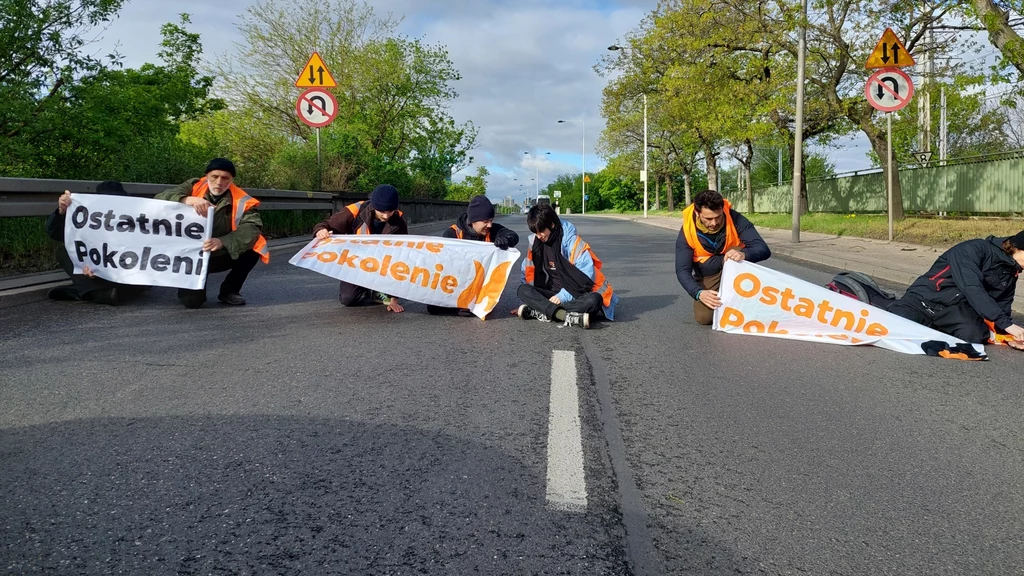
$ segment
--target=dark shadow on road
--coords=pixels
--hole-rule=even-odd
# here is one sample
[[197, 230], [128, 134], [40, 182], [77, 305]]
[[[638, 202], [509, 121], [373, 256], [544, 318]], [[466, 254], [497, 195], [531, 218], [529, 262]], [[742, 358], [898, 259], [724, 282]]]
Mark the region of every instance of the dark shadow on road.
[[620, 541], [602, 542], [610, 534], [621, 534], [620, 517], [602, 512], [580, 516], [550, 510], [545, 506], [544, 479], [520, 461], [487, 445], [428, 431], [334, 419], [275, 416], [192, 416], [188, 417], [91, 419], [5, 430], [0, 434], [0, 526], [0, 566], [10, 573], [111, 574], [237, 573], [242, 574], [625, 574], [628, 568]]

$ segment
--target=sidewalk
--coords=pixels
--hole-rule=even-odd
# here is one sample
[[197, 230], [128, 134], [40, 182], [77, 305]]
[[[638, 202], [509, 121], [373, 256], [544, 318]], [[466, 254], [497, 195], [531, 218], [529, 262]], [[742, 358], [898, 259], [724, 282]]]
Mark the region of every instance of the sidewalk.
[[[791, 243], [792, 230], [757, 228], [772, 251], [773, 255], [843, 270], [860, 271], [878, 279], [906, 286], [926, 271], [943, 250], [920, 245], [814, 233], [801, 231], [799, 243]], [[681, 224], [678, 218], [648, 216], [645, 220], [642, 216], [601, 215], [605, 217], [622, 219], [679, 231]], [[1024, 314], [1024, 289], [1019, 284], [1013, 307], [1015, 313]]]

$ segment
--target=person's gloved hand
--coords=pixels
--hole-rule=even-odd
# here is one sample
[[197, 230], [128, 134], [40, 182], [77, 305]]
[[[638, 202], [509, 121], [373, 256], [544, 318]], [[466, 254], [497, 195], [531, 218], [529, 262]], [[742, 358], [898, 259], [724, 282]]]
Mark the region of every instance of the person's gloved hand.
[[507, 238], [502, 236], [499, 236], [494, 239], [493, 244], [498, 248], [502, 250], [507, 250], [509, 247], [509, 242]]
[[929, 356], [935, 356], [949, 359], [979, 361], [984, 361], [988, 360], [987, 355], [980, 353], [970, 344], [963, 343], [950, 346], [946, 343], [941, 341], [928, 341], [921, 344], [922, 350]]

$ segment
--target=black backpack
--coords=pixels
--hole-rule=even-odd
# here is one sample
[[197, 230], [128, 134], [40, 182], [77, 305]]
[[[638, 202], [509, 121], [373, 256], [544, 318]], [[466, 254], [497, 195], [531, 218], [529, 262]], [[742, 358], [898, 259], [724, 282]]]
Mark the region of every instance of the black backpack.
[[885, 310], [889, 304], [895, 300], [895, 296], [891, 293], [882, 289], [870, 276], [856, 271], [844, 271], [836, 274], [833, 279], [826, 287], [833, 291]]

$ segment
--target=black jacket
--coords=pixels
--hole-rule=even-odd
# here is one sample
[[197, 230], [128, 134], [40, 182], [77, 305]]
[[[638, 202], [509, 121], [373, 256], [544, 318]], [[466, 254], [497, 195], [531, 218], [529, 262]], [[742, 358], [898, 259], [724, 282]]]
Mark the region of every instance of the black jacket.
[[[515, 247], [519, 242], [519, 237], [516, 232], [497, 223], [492, 223], [490, 234], [492, 242], [499, 238], [505, 238], [508, 242], [508, 247]], [[483, 241], [484, 237], [480, 236], [473, 230], [468, 221], [468, 214], [464, 213], [457, 219], [456, 226], [463, 231], [463, 239], [478, 241]], [[457, 232], [450, 227], [447, 227], [442, 234], [442, 237], [449, 238], [457, 238]]]
[[59, 210], [55, 209], [46, 220], [45, 227], [48, 236], [54, 240], [63, 243], [65, 239], [65, 233], [64, 229], [66, 221], [66, 214], [60, 214]]
[[[678, 281], [690, 296], [696, 299], [696, 293], [703, 288], [696, 279], [720, 273], [724, 264], [724, 257], [719, 253], [714, 255], [702, 264], [693, 261], [694, 250], [689, 245], [681, 227], [676, 243], [676, 272]], [[746, 260], [755, 263], [768, 259], [772, 253], [752, 223], [741, 214], [733, 209], [730, 214], [740, 240], [745, 246], [740, 250], [746, 255]]]
[[[328, 229], [331, 233], [342, 234], [355, 234], [364, 222], [372, 223], [374, 219], [373, 209], [370, 202], [364, 201], [357, 214], [354, 218], [347, 206], [316, 225], [313, 229], [313, 234], [322, 229]], [[408, 234], [407, 222], [396, 211], [385, 223], [381, 234], [385, 235], [400, 234]], [[370, 226], [372, 235], [372, 226]]]
[[1012, 257], [1003, 252], [1001, 245], [1005, 238], [990, 236], [985, 239], [975, 239], [959, 243], [942, 254], [928, 271], [917, 279], [908, 289], [906, 294], [915, 296], [924, 302], [947, 306], [957, 304], [965, 299], [982, 318], [992, 321], [1000, 330], [1012, 325], [1012, 305], [1018, 275], [1022, 269]]

